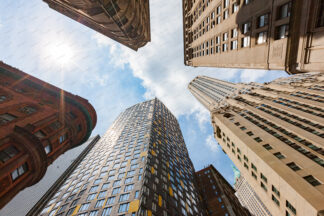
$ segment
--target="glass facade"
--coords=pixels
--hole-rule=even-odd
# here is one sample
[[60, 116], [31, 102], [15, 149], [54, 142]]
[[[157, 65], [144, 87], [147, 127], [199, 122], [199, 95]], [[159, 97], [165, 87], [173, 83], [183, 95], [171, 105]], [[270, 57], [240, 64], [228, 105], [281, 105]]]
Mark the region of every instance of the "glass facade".
[[121, 113], [105, 134], [81, 162], [44, 208], [41, 215], [110, 215], [164, 215], [203, 215], [194, 178], [194, 169], [183, 139], [178, 122], [172, 114], [157, 98], [132, 106]]

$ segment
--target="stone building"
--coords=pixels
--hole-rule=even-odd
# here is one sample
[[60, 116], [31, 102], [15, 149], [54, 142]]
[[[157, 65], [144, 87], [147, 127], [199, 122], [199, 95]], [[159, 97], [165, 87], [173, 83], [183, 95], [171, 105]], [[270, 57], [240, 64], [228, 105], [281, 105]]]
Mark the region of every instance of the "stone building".
[[198, 67], [196, 66], [231, 68], [246, 68], [265, 69], [284, 70], [291, 74], [304, 72], [319, 71], [324, 72], [324, 2], [320, 0], [217, 0], [183, 0], [184, 65]]
[[41, 211], [40, 215], [76, 215], [106, 216], [111, 215], [140, 216], [149, 215], [163, 216], [186, 215], [204, 215], [196, 186], [194, 169], [186, 148], [178, 122], [168, 109], [157, 98], [132, 106], [121, 113], [103, 136], [73, 171], [66, 180]]
[[233, 167], [235, 173], [239, 173], [235, 175], [235, 179], [234, 186], [235, 194], [242, 205], [243, 206], [248, 209], [251, 214], [251, 215], [258, 216], [272, 216], [270, 212], [253, 189], [240, 173], [237, 169], [237, 168]]
[[144, 46], [151, 39], [150, 32], [150, 23], [149, 0], [95, 0], [97, 1], [89, 0], [42, 0], [45, 2], [53, 9], [102, 34], [134, 50]]
[[261, 84], [257, 83], [237, 84], [202, 76], [198, 76], [189, 84], [189, 88], [192, 93], [210, 112], [215, 138], [229, 157], [240, 171], [242, 175], [260, 198], [272, 215], [297, 215], [320, 216], [324, 215], [324, 123], [324, 74], [317, 72], [294, 75], [290, 77], [277, 79], [269, 83]]
[[89, 137], [96, 124], [96, 112], [90, 103], [86, 100], [56, 87], [38, 79], [10, 66], [0, 62], [0, 207], [2, 207], [16, 195], [21, 190], [38, 182], [44, 175], [49, 165], [64, 152], [85, 142]]

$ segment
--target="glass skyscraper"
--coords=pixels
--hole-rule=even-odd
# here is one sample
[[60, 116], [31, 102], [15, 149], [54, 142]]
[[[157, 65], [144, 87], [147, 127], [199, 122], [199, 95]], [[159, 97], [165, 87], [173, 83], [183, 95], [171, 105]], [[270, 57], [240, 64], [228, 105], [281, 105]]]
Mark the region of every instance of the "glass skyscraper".
[[194, 179], [194, 169], [187, 150], [178, 122], [166, 106], [157, 99], [153, 99], [133, 106], [121, 113], [105, 134], [95, 145], [41, 211], [41, 215], [59, 216], [64, 215], [92, 216], [123, 215], [127, 216], [140, 215], [146, 216], [159, 215], [163, 216], [188, 215], [204, 215], [200, 202]]

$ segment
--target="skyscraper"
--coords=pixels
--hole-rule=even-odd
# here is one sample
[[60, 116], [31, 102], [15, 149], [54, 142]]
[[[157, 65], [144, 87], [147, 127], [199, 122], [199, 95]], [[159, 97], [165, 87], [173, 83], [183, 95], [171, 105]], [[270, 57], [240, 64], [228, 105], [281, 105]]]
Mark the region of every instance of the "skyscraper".
[[196, 176], [199, 190], [209, 216], [218, 216], [222, 215], [229, 216], [250, 216], [249, 211], [243, 207], [240, 203], [238, 199], [235, 195], [235, 191], [232, 187], [219, 172], [215, 169], [213, 165], [211, 165], [201, 170], [196, 172]]
[[[234, 172], [239, 174], [236, 174], [235, 179], [234, 188], [236, 192], [235, 193], [239, 201], [242, 205], [243, 206], [248, 209], [251, 214], [255, 216], [272, 216], [270, 212], [261, 200], [253, 189], [240, 173], [238, 170]], [[235, 169], [237, 168], [232, 168]]]
[[[89, 140], [81, 145], [68, 151], [63, 154], [49, 166], [45, 175], [38, 183], [32, 186], [25, 189], [19, 193], [8, 203], [0, 210], [0, 215], [9, 216], [15, 216], [38, 215], [36, 214], [28, 214], [29, 211], [32, 211], [33, 208], [37, 208], [40, 206], [36, 204], [43, 201], [42, 196], [46, 197], [51, 190], [55, 190], [55, 185], [57, 185], [57, 181], [61, 179], [62, 174], [64, 177], [66, 171], [70, 169], [70, 165], [74, 165], [73, 164], [83, 153], [85, 151], [93, 145], [92, 143], [99, 139], [99, 134], [97, 137], [89, 138]], [[16, 207], [19, 206], [19, 208]]]
[[122, 0], [66, 0], [42, 0], [45, 2], [53, 9], [100, 33], [134, 50], [136, 50], [150, 41], [150, 23], [149, 0], [132, 0], [128, 1]]
[[196, 66], [264, 69], [284, 70], [291, 74], [303, 72], [317, 71], [324, 72], [324, 61], [322, 57], [324, 53], [323, 47], [324, 15], [324, 5], [323, 1], [313, 0], [260, 0], [256, 1], [250, 0], [183, 0], [184, 65], [197, 67]]
[[96, 112], [90, 103], [83, 98], [65, 91], [38, 79], [0, 61], [0, 209], [15, 196], [20, 191], [27, 187], [36, 184], [44, 175], [48, 166], [62, 154], [68, 150], [84, 143], [89, 137], [96, 124]]
[[132, 106], [122, 113], [118, 117], [105, 134], [80, 163], [56, 194], [51, 199], [42, 211], [41, 215], [101, 215], [105, 216], [112, 215], [203, 215], [194, 178], [194, 169], [189, 157], [177, 120], [171, 113], [157, 98]]
[[316, 72], [296, 75], [286, 78], [281, 78], [265, 84], [252, 83], [244, 84], [236, 84], [201, 76], [196, 78], [189, 84], [189, 88], [193, 95], [207, 107], [211, 113], [212, 123], [216, 139], [250, 185], [270, 211], [272, 215], [304, 215], [315, 216], [324, 214], [324, 136], [323, 129], [324, 111], [323, 107], [324, 97], [324, 74]]

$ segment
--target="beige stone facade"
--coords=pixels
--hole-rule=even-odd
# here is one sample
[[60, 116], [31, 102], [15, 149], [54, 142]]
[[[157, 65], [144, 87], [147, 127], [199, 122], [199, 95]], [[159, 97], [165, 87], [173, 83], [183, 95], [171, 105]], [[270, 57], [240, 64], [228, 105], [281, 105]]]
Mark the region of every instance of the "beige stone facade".
[[232, 68], [246, 68], [265, 69], [284, 70], [291, 74], [314, 71], [324, 72], [324, 13], [324, 4], [322, 0], [242, 0], [183, 0], [184, 54], [184, 61], [185, 65], [197, 67], [198, 66]]
[[49, 5], [49, 7], [55, 10], [108, 37], [134, 50], [136, 50], [150, 41], [150, 23], [149, 0], [96, 0], [42, 0]]
[[324, 99], [324, 73], [305, 73], [286, 78], [281, 78], [266, 84], [251, 83], [247, 84], [227, 84], [223, 81], [206, 77], [197, 77], [189, 85], [190, 90], [210, 111], [216, 140], [241, 172], [242, 176], [246, 179], [268, 209], [272, 215], [304, 215], [311, 216], [324, 215], [324, 111], [323, 107]]

